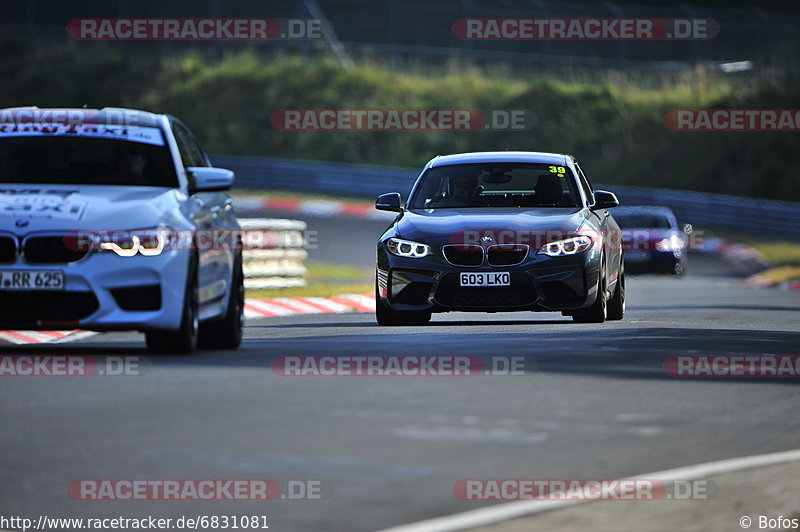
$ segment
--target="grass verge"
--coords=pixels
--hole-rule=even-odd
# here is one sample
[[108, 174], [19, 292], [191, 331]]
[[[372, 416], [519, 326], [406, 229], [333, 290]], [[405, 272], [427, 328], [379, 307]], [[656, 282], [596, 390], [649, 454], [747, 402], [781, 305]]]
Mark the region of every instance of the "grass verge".
[[307, 285], [303, 287], [276, 289], [247, 290], [246, 297], [251, 298], [298, 297], [327, 297], [335, 295], [351, 293], [365, 293], [372, 292], [374, 288], [373, 271], [366, 269], [361, 269], [346, 265], [311, 261], [304, 263], [308, 271], [306, 277]]

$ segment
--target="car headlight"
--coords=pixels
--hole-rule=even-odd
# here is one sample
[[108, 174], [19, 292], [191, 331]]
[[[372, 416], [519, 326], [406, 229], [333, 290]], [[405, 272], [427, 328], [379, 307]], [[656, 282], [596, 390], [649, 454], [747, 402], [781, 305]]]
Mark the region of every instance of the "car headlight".
[[156, 256], [161, 254], [170, 244], [172, 237], [172, 231], [162, 227], [155, 229], [150, 229], [126, 231], [116, 231], [100, 235], [98, 239], [98, 245], [99, 249], [113, 252], [120, 257], [130, 257], [140, 254], [144, 256]]
[[556, 241], [546, 244], [540, 248], [539, 252], [552, 257], [567, 255], [573, 255], [587, 250], [592, 247], [593, 242], [592, 238], [586, 235], [580, 235], [570, 238]]
[[659, 251], [669, 252], [680, 251], [683, 246], [683, 241], [678, 235], [673, 235], [669, 237], [655, 242], [655, 248]]
[[397, 256], [415, 258], [421, 258], [432, 254], [431, 247], [426, 244], [397, 238], [390, 238], [386, 244], [389, 251]]

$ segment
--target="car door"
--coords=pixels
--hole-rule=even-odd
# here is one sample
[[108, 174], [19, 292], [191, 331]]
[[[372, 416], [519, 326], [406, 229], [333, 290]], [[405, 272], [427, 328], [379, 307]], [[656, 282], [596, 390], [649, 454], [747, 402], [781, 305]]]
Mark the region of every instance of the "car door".
[[[219, 299], [223, 296], [227, 287], [226, 254], [224, 250], [214, 249], [220, 247], [214, 242], [215, 230], [217, 225], [216, 220], [222, 207], [217, 197], [219, 193], [213, 192], [194, 192], [190, 197], [191, 206], [190, 211], [196, 232], [195, 243], [198, 259], [198, 299], [201, 306]], [[208, 162], [187, 128], [175, 119], [172, 123], [172, 130], [185, 168], [208, 166]]]
[[[603, 247], [606, 260], [606, 270], [605, 272], [609, 290], [613, 288], [620, 272], [620, 267], [622, 255], [621, 236], [621, 232], [619, 227], [607, 208], [591, 211], [603, 240]], [[594, 195], [591, 183], [577, 162], [573, 160], [582, 188], [590, 205], [594, 203]]]
[[[223, 236], [231, 234], [227, 231], [238, 230], [239, 226], [233, 210], [233, 200], [226, 191], [216, 191], [203, 193], [210, 208], [210, 225], [215, 235], [220, 236], [213, 247], [213, 252], [208, 258], [213, 265], [213, 289], [210, 295], [212, 299], [221, 298], [228, 289], [239, 244], [234, 236]], [[212, 165], [208, 156], [193, 134], [189, 131], [190, 140], [194, 149], [203, 163], [201, 166], [211, 167]]]

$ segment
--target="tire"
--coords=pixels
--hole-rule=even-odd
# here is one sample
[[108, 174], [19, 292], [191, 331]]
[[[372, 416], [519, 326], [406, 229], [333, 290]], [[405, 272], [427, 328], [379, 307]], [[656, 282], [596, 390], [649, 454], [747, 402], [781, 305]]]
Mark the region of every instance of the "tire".
[[607, 320], [616, 321], [624, 319], [625, 307], [625, 280], [624, 265], [621, 264], [619, 276], [614, 294], [608, 302], [607, 309]]
[[431, 318], [431, 313], [424, 311], [398, 311], [391, 308], [386, 302], [382, 300], [379, 294], [377, 279], [376, 282], [375, 292], [376, 312], [376, 319], [379, 325], [386, 326], [419, 325], [428, 323]]
[[606, 290], [605, 266], [601, 264], [600, 277], [598, 284], [597, 297], [594, 303], [581, 314], [573, 316], [573, 321], [580, 323], [603, 323], [607, 320], [608, 304]]
[[200, 326], [198, 342], [201, 348], [235, 349], [240, 346], [243, 334], [244, 290], [241, 253], [235, 261], [231, 287], [230, 300], [225, 314], [222, 319], [206, 322]]
[[146, 331], [146, 343], [149, 351], [159, 353], [178, 353], [182, 354], [191, 353], [196, 349], [198, 340], [198, 305], [197, 282], [197, 258], [193, 256], [190, 260], [188, 271], [180, 324], [179, 328], [174, 331]]

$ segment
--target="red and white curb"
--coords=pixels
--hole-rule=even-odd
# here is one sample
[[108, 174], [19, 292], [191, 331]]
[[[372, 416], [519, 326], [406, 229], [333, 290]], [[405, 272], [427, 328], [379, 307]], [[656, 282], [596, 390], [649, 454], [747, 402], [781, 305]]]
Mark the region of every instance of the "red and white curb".
[[[259, 318], [309, 314], [371, 313], [375, 311], [374, 295], [370, 293], [364, 294], [348, 294], [326, 297], [292, 297], [245, 299], [245, 318]], [[76, 330], [70, 331], [36, 331], [21, 330], [17, 331], [0, 331], [0, 345], [7, 344], [26, 344], [61, 343], [76, 340], [97, 334], [96, 332]]]
[[13, 331], [5, 330], [0, 332], [0, 345], [7, 344], [30, 344], [53, 343], [62, 343], [83, 338], [97, 334], [97, 332], [76, 330], [68, 331], [35, 331], [21, 330]]
[[281, 198], [236, 196], [234, 200], [235, 210], [239, 213], [258, 212], [266, 210], [277, 210], [317, 217], [335, 217], [386, 220], [390, 220], [396, 215], [390, 212], [375, 210], [373, 205], [368, 203], [345, 202], [330, 200]]
[[245, 303], [245, 318], [251, 318], [285, 316], [301, 314], [314, 314], [333, 313], [337, 314], [359, 312], [370, 313], [375, 311], [374, 294], [349, 294], [326, 297], [296, 297], [247, 299]]

